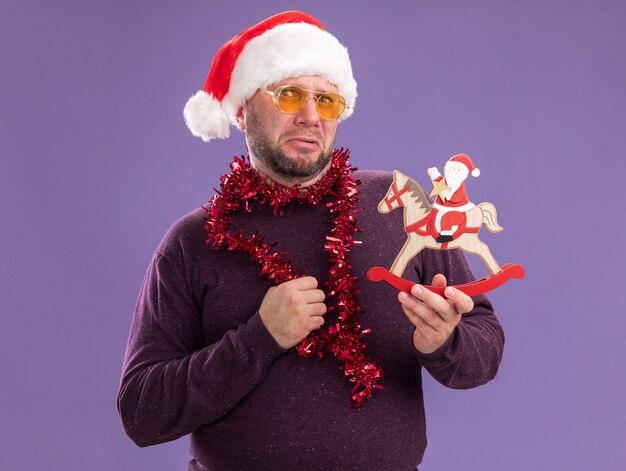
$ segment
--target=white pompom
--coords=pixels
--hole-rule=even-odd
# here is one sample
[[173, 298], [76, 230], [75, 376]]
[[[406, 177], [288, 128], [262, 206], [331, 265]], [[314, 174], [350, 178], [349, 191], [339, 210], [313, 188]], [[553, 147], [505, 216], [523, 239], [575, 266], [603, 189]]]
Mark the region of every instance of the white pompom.
[[478, 168], [474, 168], [476, 169], [472, 170], [471, 175], [474, 177], [478, 177], [480, 174], [480, 170]]
[[194, 136], [201, 137], [203, 141], [208, 142], [214, 138], [227, 138], [230, 134], [230, 119], [222, 107], [220, 102], [203, 90], [200, 90], [187, 101], [184, 110], [184, 117], [187, 126]]

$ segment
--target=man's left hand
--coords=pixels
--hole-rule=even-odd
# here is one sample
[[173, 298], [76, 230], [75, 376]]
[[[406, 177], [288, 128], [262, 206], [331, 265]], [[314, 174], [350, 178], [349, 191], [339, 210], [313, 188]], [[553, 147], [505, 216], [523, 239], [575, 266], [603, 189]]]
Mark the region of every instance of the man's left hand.
[[412, 296], [404, 292], [398, 293], [398, 298], [406, 315], [415, 327], [413, 338], [414, 345], [417, 350], [426, 354], [434, 352], [445, 343], [452, 334], [455, 328], [460, 321], [463, 314], [472, 310], [474, 306], [473, 300], [466, 294], [452, 287], [447, 287], [447, 281], [444, 275], [438, 274], [433, 279], [433, 286], [446, 287], [443, 297], [429, 290], [418, 285], [413, 286], [411, 292]]

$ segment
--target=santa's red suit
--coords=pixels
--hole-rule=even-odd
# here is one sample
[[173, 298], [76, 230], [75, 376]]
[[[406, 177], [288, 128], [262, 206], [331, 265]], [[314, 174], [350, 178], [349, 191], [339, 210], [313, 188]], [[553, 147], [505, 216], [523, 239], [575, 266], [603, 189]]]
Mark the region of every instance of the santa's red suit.
[[[464, 225], [466, 221], [466, 217], [465, 212], [476, 206], [470, 201], [467, 195], [464, 182], [462, 182], [458, 189], [453, 193], [449, 199], [443, 199], [439, 194], [434, 202], [433, 207], [437, 212], [435, 219], [435, 226], [438, 232], [447, 231], [454, 231], [459, 227]], [[442, 180], [444, 176], [440, 176], [433, 180], [437, 182]]]

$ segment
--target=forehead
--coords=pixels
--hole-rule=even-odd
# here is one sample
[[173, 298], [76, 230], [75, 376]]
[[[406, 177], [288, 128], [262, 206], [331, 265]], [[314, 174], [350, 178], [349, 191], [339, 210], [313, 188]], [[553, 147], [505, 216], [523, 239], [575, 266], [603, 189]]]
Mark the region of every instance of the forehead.
[[309, 76], [304, 76], [290, 77], [274, 83], [271, 87], [277, 87], [285, 85], [297, 85], [305, 89], [326, 92], [337, 92], [337, 87], [333, 84], [322, 77], [317, 75], [311, 75]]

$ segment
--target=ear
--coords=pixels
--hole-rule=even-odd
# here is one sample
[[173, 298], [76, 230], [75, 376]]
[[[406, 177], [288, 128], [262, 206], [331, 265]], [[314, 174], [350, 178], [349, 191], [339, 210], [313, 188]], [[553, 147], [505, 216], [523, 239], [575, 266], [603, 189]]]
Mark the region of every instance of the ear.
[[238, 129], [241, 131], [245, 131], [245, 114], [246, 110], [245, 109], [246, 105], [244, 104], [243, 106], [239, 108], [235, 117]]
[[397, 170], [393, 170], [393, 177], [394, 181], [403, 185], [407, 182], [408, 178], [408, 177], [401, 172]]

